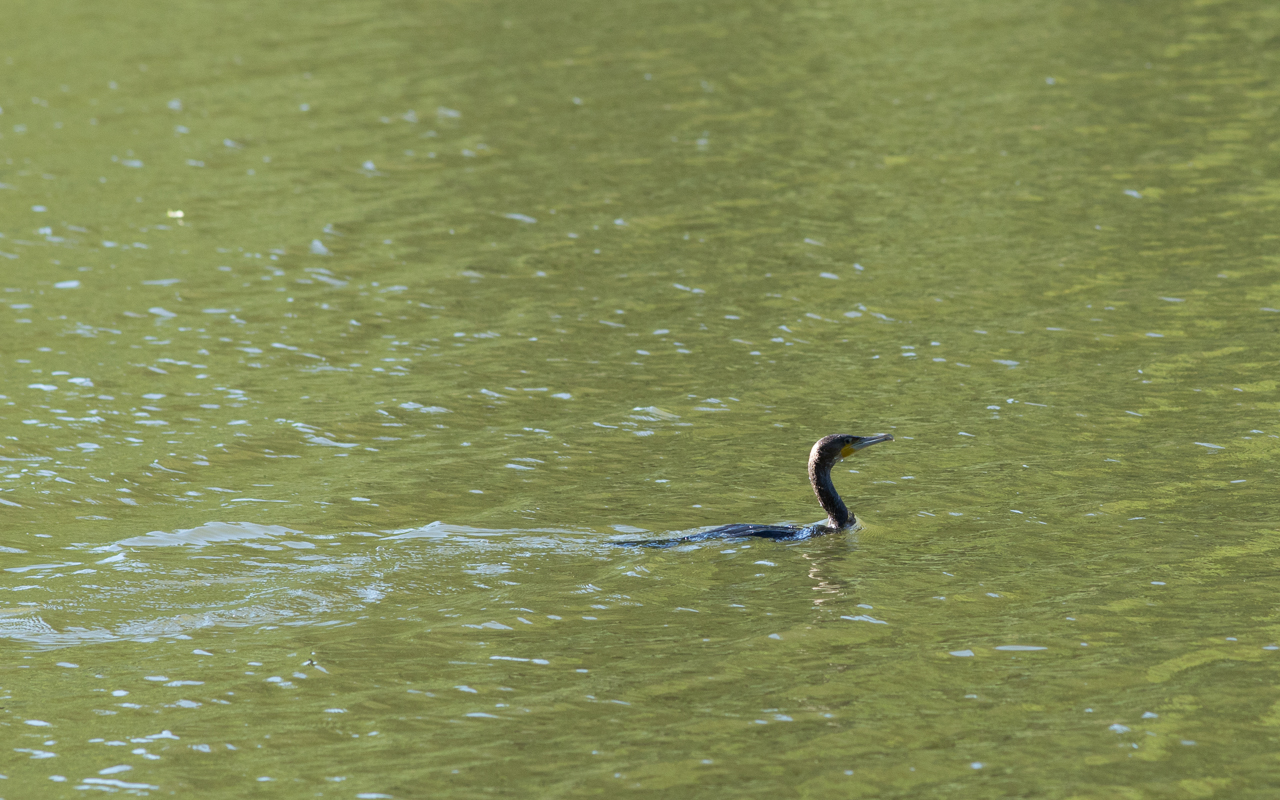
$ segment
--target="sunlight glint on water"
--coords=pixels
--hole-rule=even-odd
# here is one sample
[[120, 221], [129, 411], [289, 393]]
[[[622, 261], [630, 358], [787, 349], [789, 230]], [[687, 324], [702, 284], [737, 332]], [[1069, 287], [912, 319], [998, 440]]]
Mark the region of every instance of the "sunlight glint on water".
[[[1275, 60], [1280, 14], [1248, 2], [1084, 6], [1001, 3], [630, 4], [335, 4], [297, 10], [242, 2], [180, 9], [140, 1], [97, 7], [21, 3], [6, 11], [0, 104], [0, 591], [5, 796], [79, 797], [89, 790], [140, 795], [389, 797], [635, 793], [668, 797], [1269, 797], [1276, 712], [1277, 391]], [[726, 540], [654, 551], [613, 545], [735, 522], [807, 524], [821, 518], [803, 469], [812, 442], [830, 432], [895, 435], [832, 473], [866, 530], [794, 543]]]

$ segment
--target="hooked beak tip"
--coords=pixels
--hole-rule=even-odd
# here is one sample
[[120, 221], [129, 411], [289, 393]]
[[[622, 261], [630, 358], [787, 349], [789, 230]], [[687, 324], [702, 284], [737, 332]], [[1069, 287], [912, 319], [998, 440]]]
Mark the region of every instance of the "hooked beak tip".
[[859, 450], [874, 444], [890, 441], [894, 441], [894, 436], [891, 434], [878, 434], [874, 436], [866, 437], [854, 446], [854, 450]]

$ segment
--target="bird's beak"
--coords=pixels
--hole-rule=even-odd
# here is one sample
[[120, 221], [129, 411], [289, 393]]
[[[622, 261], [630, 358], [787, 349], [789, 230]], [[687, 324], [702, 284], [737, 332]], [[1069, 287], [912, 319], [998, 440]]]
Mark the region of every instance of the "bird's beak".
[[869, 446], [883, 442], [894, 441], [893, 434], [878, 434], [871, 436], [859, 438], [857, 441], [853, 442], [851, 446], [855, 452]]

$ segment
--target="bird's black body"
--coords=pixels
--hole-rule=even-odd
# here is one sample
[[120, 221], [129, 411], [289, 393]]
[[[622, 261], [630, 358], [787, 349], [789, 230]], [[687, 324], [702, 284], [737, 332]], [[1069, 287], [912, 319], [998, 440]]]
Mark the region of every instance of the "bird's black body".
[[658, 548], [667, 548], [715, 539], [728, 539], [752, 537], [780, 541], [796, 541], [805, 539], [832, 530], [820, 523], [806, 527], [741, 523], [735, 523], [685, 536], [665, 539], [617, 541], [613, 543], [622, 546], [632, 546]]
[[859, 524], [854, 514], [843, 502], [831, 481], [830, 472], [835, 463], [863, 448], [881, 442], [894, 440], [889, 434], [862, 437], [846, 434], [834, 434], [821, 438], [812, 448], [808, 465], [809, 478], [820, 504], [827, 513], [827, 520], [806, 527], [737, 523], [718, 527], [690, 535], [666, 539], [621, 541], [614, 543], [623, 546], [638, 546], [664, 548], [709, 540], [753, 537], [783, 541], [796, 541], [831, 532], [855, 529]]

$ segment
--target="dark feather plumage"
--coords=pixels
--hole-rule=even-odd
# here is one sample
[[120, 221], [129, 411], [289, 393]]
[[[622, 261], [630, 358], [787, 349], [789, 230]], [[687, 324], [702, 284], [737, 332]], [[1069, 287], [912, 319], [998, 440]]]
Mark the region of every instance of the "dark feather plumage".
[[836, 490], [830, 476], [831, 468], [846, 455], [876, 443], [893, 440], [893, 436], [888, 434], [862, 437], [845, 434], [835, 434], [821, 438], [812, 448], [808, 464], [808, 473], [815, 493], [828, 518], [826, 522], [803, 527], [738, 523], [718, 527], [685, 536], [653, 540], [630, 540], [613, 542], [618, 545], [663, 548], [715, 539], [730, 539], [751, 537], [785, 541], [795, 541], [826, 533], [854, 528], [858, 523], [854, 513], [848, 509]]

